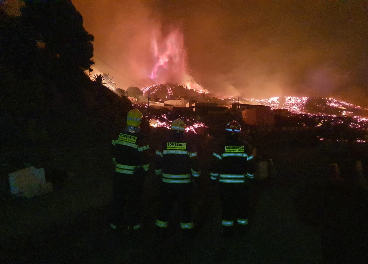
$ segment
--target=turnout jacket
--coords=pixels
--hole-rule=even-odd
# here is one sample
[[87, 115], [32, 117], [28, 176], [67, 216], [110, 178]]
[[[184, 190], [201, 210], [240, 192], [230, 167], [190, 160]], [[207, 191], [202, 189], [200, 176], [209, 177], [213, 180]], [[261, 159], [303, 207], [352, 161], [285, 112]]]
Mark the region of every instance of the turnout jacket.
[[113, 150], [113, 161], [115, 165], [115, 171], [122, 174], [131, 175], [143, 172], [147, 172], [149, 168], [149, 154], [148, 156], [149, 144], [145, 140], [141, 133], [131, 133], [126, 130], [119, 134], [117, 140], [112, 140]]
[[193, 177], [198, 178], [200, 174], [198, 163], [197, 152], [194, 147], [192, 143], [186, 139], [185, 135], [178, 137], [171, 135], [165, 140], [163, 142], [161, 146], [157, 148], [156, 153], [156, 164], [155, 173], [162, 176], [162, 182], [171, 184], [176, 183], [180, 184], [191, 183]]
[[252, 148], [248, 143], [238, 138], [230, 140], [226, 140], [225, 142], [219, 144], [217, 149], [213, 153], [212, 161], [210, 170], [211, 180], [215, 181], [219, 181], [220, 183], [239, 184], [246, 183], [247, 179], [253, 179], [254, 175], [254, 160]]

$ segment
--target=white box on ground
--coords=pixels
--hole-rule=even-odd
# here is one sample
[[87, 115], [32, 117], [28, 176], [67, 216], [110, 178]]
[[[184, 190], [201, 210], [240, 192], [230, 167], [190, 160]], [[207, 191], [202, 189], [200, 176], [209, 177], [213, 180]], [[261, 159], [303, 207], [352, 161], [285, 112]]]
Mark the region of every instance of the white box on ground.
[[45, 177], [45, 173], [44, 168], [36, 168], [31, 166], [8, 174], [9, 178], [10, 190], [11, 194], [17, 197], [24, 197], [29, 198], [51, 192], [52, 190], [52, 183], [46, 182]]

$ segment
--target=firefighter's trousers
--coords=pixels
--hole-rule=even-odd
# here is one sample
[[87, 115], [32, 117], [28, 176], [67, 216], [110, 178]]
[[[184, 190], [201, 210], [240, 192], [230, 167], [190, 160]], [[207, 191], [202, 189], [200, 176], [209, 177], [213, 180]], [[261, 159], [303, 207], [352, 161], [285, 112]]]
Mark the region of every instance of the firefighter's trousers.
[[169, 221], [172, 216], [174, 209], [175, 202], [178, 202], [180, 224], [182, 229], [189, 229], [193, 228], [191, 208], [191, 198], [192, 184], [190, 183], [181, 184], [173, 183], [165, 183], [161, 182], [161, 207], [158, 213], [158, 218], [155, 224], [159, 227], [168, 227]]
[[144, 183], [145, 179], [144, 175], [140, 174], [136, 175], [137, 174], [129, 175], [115, 172], [113, 176], [113, 200], [112, 205], [111, 218], [110, 222], [115, 225], [119, 227], [128, 226], [134, 227], [135, 229], [140, 227], [141, 215], [141, 201]]
[[225, 227], [231, 227], [236, 224], [241, 225], [248, 225], [249, 209], [249, 188], [246, 184], [228, 183], [220, 183], [220, 196], [222, 204], [222, 225]]

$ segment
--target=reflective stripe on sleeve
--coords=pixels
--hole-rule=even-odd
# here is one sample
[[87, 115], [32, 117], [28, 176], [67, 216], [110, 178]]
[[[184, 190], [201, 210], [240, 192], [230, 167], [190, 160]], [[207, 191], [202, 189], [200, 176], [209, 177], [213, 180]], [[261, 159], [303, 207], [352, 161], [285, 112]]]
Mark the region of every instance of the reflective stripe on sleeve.
[[158, 155], [162, 157], [163, 157], [162, 153], [160, 151], [156, 150], [156, 155]]
[[217, 154], [218, 153], [213, 153], [213, 156], [219, 159], [222, 159], [221, 155]]
[[213, 172], [210, 173], [211, 177], [212, 180], [216, 180], [217, 179], [219, 174], [217, 173], [211, 173]]
[[142, 225], [138, 224], [133, 226], [133, 230], [136, 230], [140, 228], [141, 226]]
[[248, 223], [248, 219], [237, 219], [238, 224], [241, 225], [247, 225]]
[[250, 156], [249, 157], [248, 155], [247, 160], [251, 160], [255, 157], [252, 155]]
[[162, 171], [162, 169], [156, 169], [155, 172], [156, 175], [161, 175]]
[[190, 157], [194, 157], [197, 156], [197, 152], [191, 152], [193, 153], [189, 152], [188, 153]]
[[249, 173], [248, 171], [247, 176], [247, 177], [253, 179], [254, 178], [254, 174], [253, 173]]
[[148, 163], [149, 164], [142, 165], [143, 169], [146, 171], [150, 170], [149, 169], [150, 164]]
[[139, 146], [138, 151], [142, 151], [146, 150], [150, 148], [149, 145], [144, 146], [140, 147]]
[[200, 176], [200, 172], [196, 171], [192, 169], [191, 170], [192, 176], [195, 177], [199, 177]]
[[222, 226], [233, 226], [234, 225], [234, 221], [232, 220], [222, 220]]
[[192, 229], [194, 226], [193, 222], [188, 223], [184, 223], [180, 222], [181, 229]]
[[161, 227], [168, 227], [168, 222], [162, 221], [157, 219], [156, 222], [156, 226]]

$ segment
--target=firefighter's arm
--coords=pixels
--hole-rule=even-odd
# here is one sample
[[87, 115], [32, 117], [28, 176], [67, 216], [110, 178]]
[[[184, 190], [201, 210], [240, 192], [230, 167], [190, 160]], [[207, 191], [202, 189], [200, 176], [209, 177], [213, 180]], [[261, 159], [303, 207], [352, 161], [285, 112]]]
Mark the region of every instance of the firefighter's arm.
[[162, 172], [162, 158], [163, 160], [162, 148], [157, 148], [155, 154], [154, 158], [155, 168], [155, 175], [157, 176], [161, 176]]
[[219, 175], [221, 163], [222, 158], [221, 155], [215, 152], [213, 152], [211, 162], [210, 171], [211, 181], [213, 185], [216, 185], [218, 181], [219, 177]]
[[141, 166], [144, 171], [144, 172], [146, 175], [149, 169], [150, 164], [150, 160], [149, 153], [150, 147], [147, 141], [142, 141], [138, 148], [138, 150], [140, 154], [140, 162]]
[[255, 160], [257, 152], [256, 148], [251, 147], [250, 152], [252, 154], [248, 154], [247, 161], [247, 175], [246, 175], [249, 179], [253, 180], [254, 179], [255, 165]]
[[199, 175], [200, 177], [201, 171], [199, 165], [199, 161], [197, 152], [195, 150], [194, 152], [190, 152], [190, 159], [191, 173], [194, 180], [194, 181], [198, 181]]

